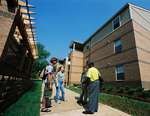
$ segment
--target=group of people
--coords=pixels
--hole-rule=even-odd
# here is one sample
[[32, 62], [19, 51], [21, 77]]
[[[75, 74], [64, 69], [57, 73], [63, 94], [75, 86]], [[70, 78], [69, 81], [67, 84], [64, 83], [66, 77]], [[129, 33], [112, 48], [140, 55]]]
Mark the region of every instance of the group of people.
[[[50, 61], [50, 63], [47, 67], [46, 65], [46, 74], [47, 76], [45, 80], [44, 81], [45, 84], [43, 96], [43, 105], [41, 111], [42, 112], [49, 112], [52, 110], [48, 109], [48, 108], [52, 107], [49, 105], [48, 104], [48, 100], [52, 95], [52, 88], [54, 80], [53, 75], [54, 75], [53, 64], [54, 66], [57, 62], [57, 58], [53, 57]], [[65, 100], [64, 84], [64, 67], [62, 66], [60, 67], [59, 68], [59, 69], [56, 75], [55, 86], [56, 84], [56, 91], [55, 102], [59, 104], [61, 103], [59, 99], [60, 99], [59, 95], [60, 89], [62, 93], [62, 100], [65, 102], [67, 102], [66, 98]]]
[[[81, 90], [80, 99], [76, 102], [78, 103], [82, 103], [83, 105], [87, 104], [87, 103], [88, 93], [89, 95], [89, 105], [88, 110], [81, 112], [84, 114], [94, 114], [94, 112], [98, 112], [98, 103], [99, 95], [100, 83], [99, 78], [101, 75], [99, 71], [94, 67], [94, 63], [92, 61], [90, 64], [89, 62], [88, 68], [89, 66], [89, 70], [87, 67], [84, 67], [83, 70], [84, 72], [82, 73], [81, 80]], [[84, 101], [83, 99], [84, 96]]]
[[[84, 67], [83, 70], [83, 72], [81, 78], [81, 90], [80, 99], [76, 102], [78, 103], [82, 103], [83, 105], [87, 104], [87, 99], [89, 95], [89, 105], [88, 110], [81, 112], [84, 114], [94, 114], [94, 112], [98, 112], [98, 103], [99, 95], [100, 83], [99, 78], [101, 75], [99, 71], [94, 67], [94, 63], [92, 62], [90, 63], [89, 63], [88, 67]], [[52, 110], [48, 109], [47, 102], [48, 98], [50, 98], [52, 94], [52, 85], [54, 80], [53, 77], [54, 72], [53, 69], [53, 64], [54, 66], [57, 62], [57, 59], [53, 57], [50, 61], [52, 63], [46, 67], [46, 71], [47, 77], [45, 81], [45, 84], [43, 96], [43, 106], [41, 110], [43, 112], [49, 112]], [[64, 83], [64, 67], [59, 67], [59, 70], [57, 74], [56, 75], [56, 93], [55, 102], [59, 104], [60, 104], [59, 96], [59, 92], [61, 89], [62, 93], [62, 100], [65, 102], [67, 102], [66, 98], [65, 100]], [[84, 96], [84, 101], [83, 99]]]

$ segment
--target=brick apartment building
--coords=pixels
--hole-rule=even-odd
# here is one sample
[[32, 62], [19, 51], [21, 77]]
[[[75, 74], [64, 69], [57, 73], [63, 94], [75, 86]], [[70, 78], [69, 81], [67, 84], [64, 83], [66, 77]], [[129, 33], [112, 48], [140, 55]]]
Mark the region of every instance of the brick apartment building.
[[70, 52], [68, 57], [71, 62], [69, 76], [70, 80], [70, 84], [79, 83], [81, 76], [83, 66], [87, 65], [90, 62], [94, 62], [96, 68], [101, 72], [103, 79], [104, 77], [105, 84], [129, 86], [134, 87], [139, 87], [150, 88], [150, 11], [141, 7], [128, 3], [123, 7], [103, 25], [83, 43], [75, 41], [72, 41], [69, 47], [72, 51]]
[[0, 0], [0, 115], [6, 108], [17, 100], [20, 96], [24, 94], [25, 91], [31, 87], [33, 83], [30, 79], [30, 75], [32, 70], [34, 59], [38, 58], [38, 53], [35, 38], [35, 36], [33, 24], [35, 24], [30, 20], [34, 20], [34, 18], [30, 16], [32, 15], [30, 14], [36, 14], [30, 11], [29, 12], [29, 8], [35, 7], [33, 6], [28, 4], [28, 1], [26, 0], [26, 3], [19, 0], [8, 0], [6, 1]]

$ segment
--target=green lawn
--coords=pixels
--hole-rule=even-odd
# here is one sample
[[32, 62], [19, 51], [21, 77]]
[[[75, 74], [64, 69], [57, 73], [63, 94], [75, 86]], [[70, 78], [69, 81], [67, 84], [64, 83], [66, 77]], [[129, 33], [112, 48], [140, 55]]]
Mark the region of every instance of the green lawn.
[[34, 81], [34, 83], [33, 87], [22, 96], [17, 102], [12, 105], [7, 109], [5, 111], [2, 116], [39, 116], [40, 114], [40, 105], [41, 101], [40, 103], [41, 93], [42, 81]]
[[[126, 97], [122, 97], [114, 95], [104, 94], [105, 93], [100, 93], [99, 99], [99, 103], [100, 102], [104, 104], [108, 105], [115, 108], [127, 113], [133, 116], [150, 116], [150, 103], [148, 103], [144, 102], [131, 99], [129, 99]], [[76, 92], [76, 93], [80, 93], [80, 88], [79, 88], [70, 87], [66, 89], [69, 89]]]

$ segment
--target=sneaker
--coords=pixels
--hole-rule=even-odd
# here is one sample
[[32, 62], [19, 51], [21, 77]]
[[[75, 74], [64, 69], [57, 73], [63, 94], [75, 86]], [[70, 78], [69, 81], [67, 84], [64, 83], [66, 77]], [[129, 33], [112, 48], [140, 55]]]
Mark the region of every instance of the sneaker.
[[64, 102], [68, 102], [68, 100], [63, 100]]
[[55, 103], [59, 104], [62, 102], [58, 101]]

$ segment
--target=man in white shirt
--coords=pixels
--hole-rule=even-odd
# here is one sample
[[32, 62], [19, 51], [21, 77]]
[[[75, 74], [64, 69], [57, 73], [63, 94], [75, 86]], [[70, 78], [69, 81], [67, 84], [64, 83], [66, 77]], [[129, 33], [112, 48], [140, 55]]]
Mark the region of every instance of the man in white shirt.
[[46, 72], [47, 76], [44, 82], [45, 82], [44, 92], [43, 97], [43, 106], [41, 110], [41, 112], [50, 112], [51, 110], [47, 108], [46, 107], [46, 103], [48, 100], [48, 98], [50, 98], [52, 94], [52, 89], [53, 79], [54, 81], [53, 76], [54, 73], [53, 68], [53, 64], [54, 66], [57, 62], [57, 60], [54, 56], [52, 59], [51, 57], [50, 63], [46, 68]]

